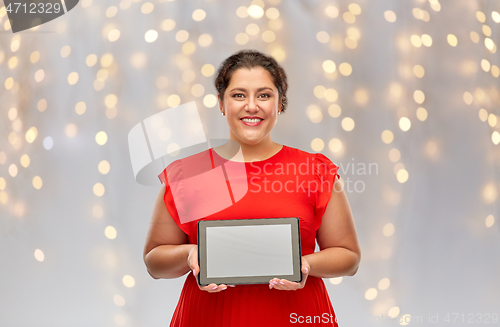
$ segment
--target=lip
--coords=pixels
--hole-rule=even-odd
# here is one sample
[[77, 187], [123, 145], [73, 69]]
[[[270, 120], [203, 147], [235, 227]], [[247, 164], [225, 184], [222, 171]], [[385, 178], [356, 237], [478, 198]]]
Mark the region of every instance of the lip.
[[[242, 117], [240, 120], [242, 123], [248, 126], [257, 126], [261, 124], [264, 119], [260, 118], [262, 117], [250, 116], [245, 116], [247, 117]], [[253, 123], [243, 121], [242, 119], [245, 119], [243, 118], [256, 119], [254, 118], [261, 119], [261, 121]]]

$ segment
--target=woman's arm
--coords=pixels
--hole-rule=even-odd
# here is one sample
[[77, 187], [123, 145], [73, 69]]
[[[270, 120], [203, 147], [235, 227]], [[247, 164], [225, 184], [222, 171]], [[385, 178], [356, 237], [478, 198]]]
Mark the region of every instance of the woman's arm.
[[317, 232], [317, 242], [320, 248], [319, 252], [314, 253], [304, 256], [309, 264], [310, 268], [309, 275], [322, 278], [330, 278], [344, 276], [352, 276], [357, 272], [361, 256], [361, 253], [356, 230], [350, 206], [343, 187], [344, 181], [339, 177], [334, 184], [332, 194], [323, 217], [321, 225]]
[[[166, 278], [165, 279], [180, 277], [192, 270], [196, 280], [199, 270], [197, 252], [197, 244], [190, 244], [187, 236], [177, 225], [168, 211], [164, 203], [164, 196], [166, 189], [163, 184], [154, 205], [152, 217], [145, 244], [143, 256], [148, 272], [154, 279]], [[200, 290], [214, 293], [222, 291], [233, 285], [220, 284], [218, 285], [212, 283], [206, 286], [198, 286]]]
[[163, 184], [155, 202], [151, 220], [145, 244], [143, 256], [149, 274], [155, 279], [164, 278], [176, 278], [182, 276], [191, 270], [187, 260], [190, 250], [196, 245], [188, 244], [188, 237], [177, 225], [169, 213], [164, 202], [164, 196], [166, 188]]

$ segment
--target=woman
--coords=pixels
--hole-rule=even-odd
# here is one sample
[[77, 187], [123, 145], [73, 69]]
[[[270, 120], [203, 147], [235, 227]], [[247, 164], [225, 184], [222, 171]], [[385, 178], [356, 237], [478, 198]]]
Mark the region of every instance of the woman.
[[[360, 249], [349, 203], [342, 188], [343, 182], [337, 172], [338, 168], [324, 154], [310, 153], [273, 142], [270, 133], [277, 122], [278, 116], [286, 110], [287, 100], [286, 96], [287, 84], [285, 72], [273, 58], [252, 50], [243, 50], [229, 57], [221, 64], [215, 81], [221, 114], [226, 116], [230, 131], [230, 139], [239, 143], [243, 155], [248, 176], [248, 191], [243, 198], [227, 208], [201, 219], [216, 219], [294, 217], [300, 218], [303, 281], [299, 283], [273, 278], [268, 284], [246, 285], [218, 285], [198, 286], [197, 235], [196, 221], [182, 223], [178, 215], [166, 175], [165, 170], [159, 176], [163, 183], [155, 204], [144, 250], [144, 261], [152, 278], [176, 278], [188, 274], [170, 326], [287, 326], [305, 322], [310, 326], [338, 326], [333, 309], [322, 278], [352, 276], [356, 273], [360, 260]], [[207, 150], [213, 160], [224, 159], [228, 151], [222, 147]], [[314, 253], [316, 241], [321, 251]]]

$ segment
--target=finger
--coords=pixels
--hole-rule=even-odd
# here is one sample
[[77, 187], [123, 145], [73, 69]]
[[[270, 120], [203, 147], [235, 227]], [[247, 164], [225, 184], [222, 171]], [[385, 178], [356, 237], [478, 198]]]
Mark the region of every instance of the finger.
[[193, 275], [197, 275], [199, 271], [199, 268], [197, 260], [193, 259], [190, 262], [190, 268], [192, 269], [193, 273]]
[[310, 266], [308, 264], [304, 264], [301, 269], [302, 275], [303, 279], [302, 277], [302, 281], [301, 283], [305, 281], [307, 278], [310, 270]]
[[213, 283], [210, 284], [206, 286], [200, 287], [200, 289], [206, 291], [210, 293], [214, 293], [222, 291], [226, 289], [227, 289], [227, 285], [223, 284], [218, 285]]
[[270, 281], [274, 284], [278, 284], [280, 281], [280, 279], [278, 278], [274, 278]]
[[305, 271], [305, 273], [303, 275], [302, 281], [300, 282], [301, 286], [302, 289], [305, 285], [308, 275], [309, 270], [306, 266]]
[[227, 287], [225, 284], [221, 284], [219, 285], [218, 285], [209, 290], [209, 293], [213, 293], [220, 292], [228, 288]]
[[289, 281], [285, 279], [282, 279], [278, 281], [278, 283], [273, 287], [280, 290], [295, 290], [299, 288], [300, 286], [300, 284], [298, 283]]
[[209, 284], [205, 286], [199, 286], [200, 290], [209, 291], [216, 288], [218, 286], [214, 283], [210, 283], [212, 284]]
[[272, 279], [271, 279], [269, 283], [269, 287], [270, 289], [274, 287], [274, 285], [278, 284], [279, 283], [279, 279], [278, 278], [274, 278]]

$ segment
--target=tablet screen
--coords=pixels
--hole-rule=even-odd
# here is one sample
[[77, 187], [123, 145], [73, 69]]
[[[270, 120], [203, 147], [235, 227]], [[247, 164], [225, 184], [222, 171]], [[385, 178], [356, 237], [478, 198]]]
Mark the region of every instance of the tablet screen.
[[290, 224], [278, 225], [218, 226], [206, 227], [207, 278], [231, 277], [283, 275], [293, 275], [292, 230]]

